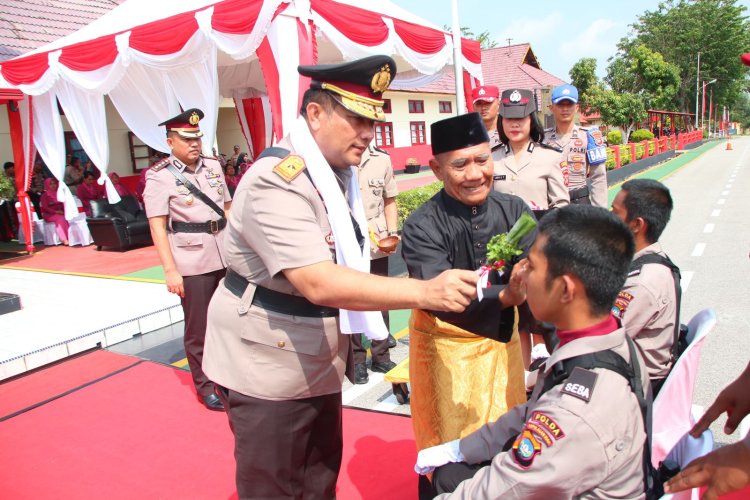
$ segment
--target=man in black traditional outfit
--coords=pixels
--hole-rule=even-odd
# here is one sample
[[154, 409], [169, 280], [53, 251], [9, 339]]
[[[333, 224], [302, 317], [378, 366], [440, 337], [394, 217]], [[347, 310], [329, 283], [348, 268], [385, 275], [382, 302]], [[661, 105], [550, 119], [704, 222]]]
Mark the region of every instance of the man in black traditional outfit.
[[[418, 450], [466, 436], [483, 425], [495, 420], [514, 406], [526, 401], [523, 365], [517, 327], [516, 307], [525, 301], [525, 292], [517, 275], [507, 270], [504, 277], [491, 269], [487, 288], [483, 288], [483, 300], [474, 299], [462, 314], [413, 309], [409, 324], [410, 336], [410, 372], [412, 417]], [[413, 213], [406, 222], [402, 234], [402, 252], [411, 278], [429, 279], [448, 269], [478, 270], [486, 263], [487, 244], [494, 235], [508, 232], [523, 213], [531, 211], [519, 197], [492, 191], [493, 167], [488, 135], [477, 112], [437, 121], [431, 126], [433, 158], [430, 165], [437, 178], [444, 182], [444, 188]], [[537, 232], [533, 231], [520, 241], [525, 255]]]

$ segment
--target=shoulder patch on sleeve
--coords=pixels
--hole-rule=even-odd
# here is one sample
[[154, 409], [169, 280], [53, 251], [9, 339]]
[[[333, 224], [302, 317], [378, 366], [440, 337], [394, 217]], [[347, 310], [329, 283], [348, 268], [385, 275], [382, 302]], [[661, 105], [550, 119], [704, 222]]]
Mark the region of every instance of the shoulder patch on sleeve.
[[556, 152], [561, 153], [563, 152], [563, 149], [555, 145], [546, 143], [541, 143], [540, 146], [544, 148], [552, 150]]
[[158, 171], [165, 167], [170, 163], [168, 158], [165, 158], [150, 167], [154, 171]]
[[274, 172], [281, 177], [288, 183], [292, 182], [306, 167], [303, 159], [299, 156], [294, 154], [290, 154], [274, 167], [273, 172]]
[[612, 308], [612, 313], [621, 320], [628, 306], [633, 299], [633, 295], [625, 291], [621, 291], [618, 295]]
[[531, 430], [525, 428], [513, 443], [511, 452], [515, 462], [524, 469], [530, 468], [536, 456], [541, 453], [541, 445], [537, 437]]
[[542, 429], [546, 433], [557, 441], [565, 437], [565, 433], [555, 420], [550, 417], [546, 414], [540, 411], [533, 411], [526, 425], [534, 424], [538, 428]]
[[580, 367], [575, 367], [569, 377], [563, 384], [561, 390], [562, 394], [567, 394], [580, 399], [588, 403], [593, 393], [598, 374], [590, 370], [587, 370]]

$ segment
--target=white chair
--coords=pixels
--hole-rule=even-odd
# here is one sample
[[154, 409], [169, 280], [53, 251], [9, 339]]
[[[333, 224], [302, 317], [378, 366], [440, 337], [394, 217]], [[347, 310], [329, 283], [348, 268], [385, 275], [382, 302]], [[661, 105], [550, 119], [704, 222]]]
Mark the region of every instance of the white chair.
[[[39, 219], [36, 213], [33, 205], [30, 205], [31, 213], [32, 239], [32, 243], [36, 243], [44, 241], [44, 232], [45, 222]], [[20, 202], [16, 202], [15, 204], [18, 220], [18, 243], [22, 245], [26, 245], [25, 239], [25, 235], [23, 231], [22, 216], [20, 210]]]
[[86, 221], [86, 213], [79, 213], [76, 217], [68, 221], [69, 223], [68, 237], [70, 246], [78, 245], [85, 246], [90, 245], [93, 241], [91, 234]]
[[[705, 309], [696, 314], [688, 324], [688, 346], [671, 371], [653, 404], [652, 462], [656, 468], [679, 444], [686, 450], [699, 450], [704, 448], [706, 438], [713, 444], [712, 433], [697, 440], [686, 435], [695, 422], [692, 412], [692, 402], [695, 383], [703, 343], [708, 333], [715, 327], [717, 320], [715, 312], [711, 309]], [[690, 443], [691, 439], [701, 443]], [[681, 456], [687, 456], [685, 451]]]

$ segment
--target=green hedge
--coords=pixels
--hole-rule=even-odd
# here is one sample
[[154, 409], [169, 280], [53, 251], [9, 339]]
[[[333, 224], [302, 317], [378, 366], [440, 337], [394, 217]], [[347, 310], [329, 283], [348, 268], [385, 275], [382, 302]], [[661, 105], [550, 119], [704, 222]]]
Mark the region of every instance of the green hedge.
[[646, 129], [638, 129], [631, 134], [631, 142], [640, 142], [644, 140], [649, 140], [654, 138], [653, 133]]
[[440, 180], [431, 184], [413, 189], [400, 193], [396, 197], [396, 201], [398, 209], [399, 229], [402, 228], [405, 221], [411, 213], [428, 200], [442, 188], [443, 184]]
[[620, 145], [622, 142], [622, 133], [618, 130], [613, 130], [607, 133], [607, 141], [610, 146], [616, 145]]

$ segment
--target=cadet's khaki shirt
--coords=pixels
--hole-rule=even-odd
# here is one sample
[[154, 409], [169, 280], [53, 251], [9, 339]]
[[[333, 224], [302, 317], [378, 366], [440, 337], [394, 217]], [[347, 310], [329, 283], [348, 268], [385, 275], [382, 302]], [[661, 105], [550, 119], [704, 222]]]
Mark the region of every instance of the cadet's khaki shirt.
[[[208, 273], [227, 267], [224, 255], [224, 236], [226, 228], [215, 234], [174, 232], [170, 228], [173, 221], [198, 223], [221, 219], [220, 215], [205, 203], [190, 192], [187, 187], [178, 184], [176, 177], [165, 167], [153, 166], [146, 172], [146, 184], [143, 197], [147, 217], [167, 216], [167, 234], [171, 252], [178, 271], [183, 277]], [[224, 205], [232, 199], [226, 186], [222, 169], [218, 161], [214, 159], [201, 157], [195, 171], [191, 172], [179, 161], [179, 169], [185, 178], [207, 195], [219, 208], [224, 209]], [[169, 156], [169, 163], [175, 160], [174, 156]]]
[[[358, 168], [358, 179], [366, 216], [370, 230], [374, 233], [375, 237], [379, 240], [388, 236], [388, 229], [385, 216], [384, 207], [385, 199], [394, 198], [398, 193], [398, 188], [395, 180], [391, 161], [388, 154], [370, 145], [363, 155], [361, 163]], [[381, 258], [389, 256], [379, 250], [372, 238], [368, 237], [371, 250], [371, 259]], [[394, 227], [393, 232], [398, 228]]]
[[[462, 482], [454, 492], [436, 497], [442, 499], [565, 499], [572, 498], [595, 499], [645, 499], [643, 476], [643, 448], [646, 437], [640, 406], [626, 379], [614, 372], [606, 369], [595, 369], [596, 379], [588, 401], [564, 392], [566, 383], [553, 387], [539, 398], [543, 380], [539, 380], [529, 402], [514, 408], [497, 421], [486, 425], [460, 441], [460, 450], [469, 464], [493, 460], [490, 465], [479, 470], [473, 478]], [[573, 340], [554, 351], [547, 362], [546, 377], [555, 363], [581, 354], [610, 349], [630, 360], [624, 329], [620, 328], [610, 334]], [[511, 450], [503, 452], [503, 448], [510, 438], [520, 443], [518, 452]], [[645, 390], [650, 391], [648, 381], [644, 380]], [[570, 387], [573, 393], [581, 387]]]
[[494, 151], [497, 148], [502, 144], [500, 138], [499, 133], [497, 129], [494, 130], [488, 133], [488, 134], [490, 138], [490, 149]]
[[521, 197], [533, 210], [544, 210], [552, 208], [558, 208], [568, 205], [570, 201], [568, 190], [565, 185], [560, 165], [562, 158], [561, 153], [530, 142], [527, 149], [523, 151], [518, 163], [509, 145], [501, 146], [492, 153], [494, 164], [494, 189], [499, 192], [511, 194]]
[[[273, 170], [283, 159], [267, 157], [257, 161], [241, 180], [237, 188], [227, 229], [226, 254], [229, 268], [246, 278], [250, 283], [242, 298], [237, 298], [221, 283], [214, 295], [208, 310], [208, 321], [203, 360], [203, 368], [207, 376], [217, 384], [249, 396], [271, 400], [298, 399], [340, 392], [349, 348], [348, 338], [340, 334], [337, 317], [313, 318], [278, 314], [251, 304], [257, 285], [289, 294], [301, 295], [286, 278], [282, 270], [335, 260], [335, 243], [322, 199], [304, 172], [300, 171], [294, 179], [288, 181]], [[286, 138], [278, 146], [294, 152]], [[340, 172], [334, 169], [337, 176], [350, 171]]]
[[559, 135], [554, 127], [546, 130], [544, 143], [553, 145], [562, 149], [563, 162], [561, 167], [569, 192], [587, 186], [587, 179], [591, 179], [591, 185], [589, 197], [592, 205], [601, 207], [608, 208], [606, 161], [596, 165], [590, 165], [587, 154], [588, 136], [586, 128], [574, 125], [571, 133], [564, 135]]
[[[671, 352], [674, 341], [676, 310], [675, 286], [672, 271], [666, 266], [659, 264], [644, 264], [639, 272], [634, 272], [629, 275], [623, 289], [618, 296], [613, 311], [616, 315], [620, 315], [627, 333], [636, 343], [640, 349], [648, 370], [649, 376], [653, 379], [662, 379], [666, 377], [671, 367]], [[634, 254], [634, 260], [646, 254], [654, 253], [665, 255], [658, 241]]]

